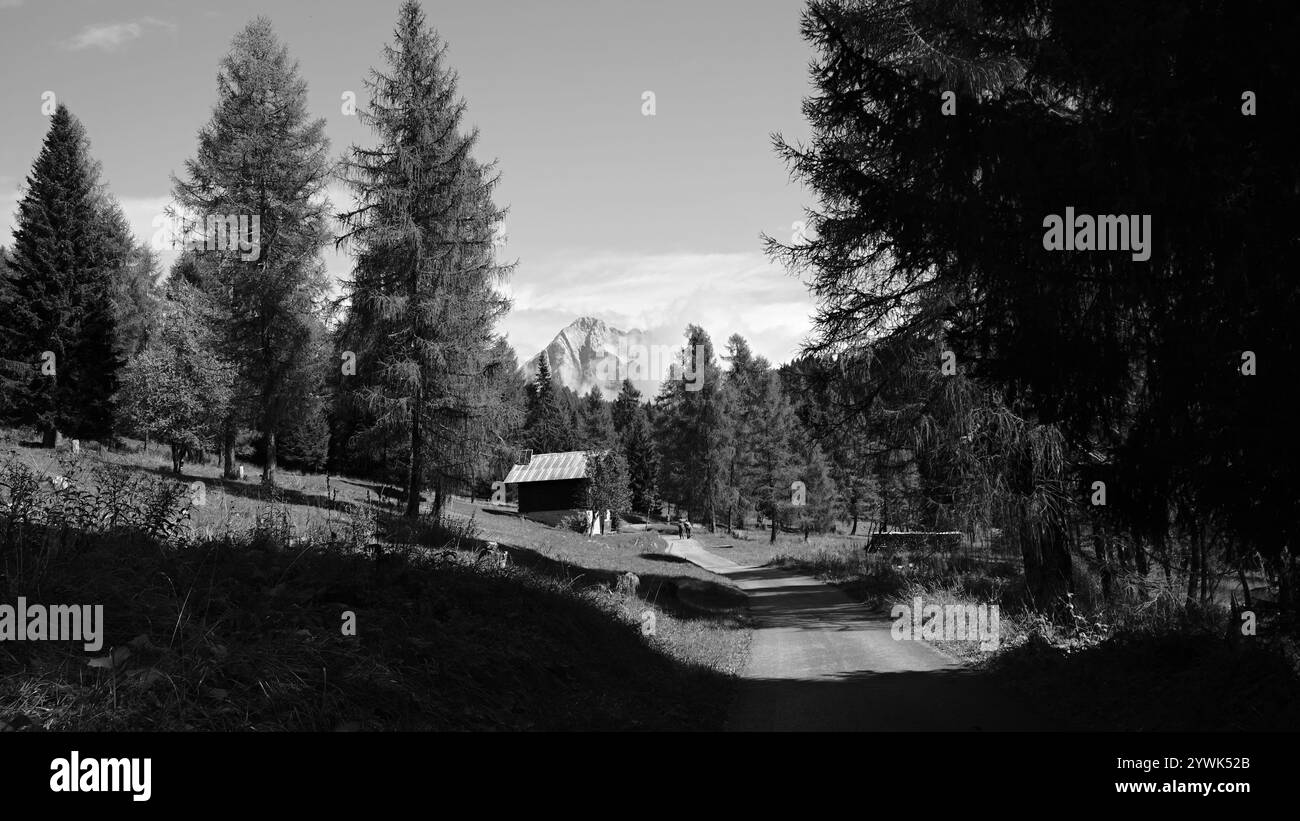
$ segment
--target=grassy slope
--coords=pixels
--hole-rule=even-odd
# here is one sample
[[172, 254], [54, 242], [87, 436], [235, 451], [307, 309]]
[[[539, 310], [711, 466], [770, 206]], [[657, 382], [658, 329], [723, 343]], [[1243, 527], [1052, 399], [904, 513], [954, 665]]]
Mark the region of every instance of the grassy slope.
[[[504, 530], [486, 528], [485, 539], [521, 542], [506, 570], [475, 563], [472, 551], [390, 551], [382, 564], [339, 546], [287, 546], [290, 538], [349, 530], [343, 504], [365, 507], [364, 490], [325, 497], [324, 477], [292, 477], [288, 492], [272, 503], [251, 483], [224, 494], [211, 490], [195, 531], [200, 539], [184, 551], [167, 550], [123, 534], [78, 540], [79, 550], [61, 555], [38, 582], [0, 580], [1, 602], [26, 594], [31, 601], [105, 604], [109, 646], [128, 646], [131, 653], [117, 669], [90, 668], [81, 647], [48, 643], [0, 644], [0, 719], [48, 729], [716, 729], [723, 720], [733, 683], [728, 674], [742, 667], [749, 639], [742, 598], [721, 586], [705, 603], [679, 596], [682, 585], [716, 585], [703, 570], [644, 558], [660, 546], [650, 533], [592, 541], [568, 532], [501, 516]], [[166, 460], [157, 453], [107, 455], [127, 471], [154, 473]], [[65, 476], [70, 471], [47, 451], [20, 448], [14, 457]], [[642, 576], [641, 595], [615, 589], [618, 573], [630, 569]], [[269, 535], [254, 525], [269, 516], [287, 519], [288, 528]], [[358, 636], [341, 636], [341, 615], [347, 609], [357, 614]], [[185, 471], [219, 487], [214, 465]], [[642, 635], [646, 611], [654, 612], [654, 635]], [[352, 484], [336, 477], [330, 484], [336, 489]]]
[[746, 662], [749, 638], [747, 598], [734, 584], [695, 565], [664, 553], [668, 543], [655, 532], [637, 531], [590, 537], [561, 528], [551, 528], [514, 515], [512, 511], [457, 498], [449, 506], [452, 519], [472, 523], [481, 539], [496, 542], [509, 553], [514, 564], [562, 582], [576, 589], [618, 589], [621, 574], [630, 572], [637, 576], [637, 595], [628, 599], [628, 607], [641, 608], [627, 615], [639, 620], [647, 607], [655, 611], [658, 643], [672, 656], [683, 661], [702, 664], [729, 675], [739, 674]]
[[[106, 541], [59, 569], [33, 599], [46, 602], [103, 602], [108, 626], [105, 648], [128, 646], [130, 654], [116, 670], [88, 667], [88, 655], [74, 645], [14, 643], [1, 647], [0, 714], [17, 715], [44, 729], [116, 730], [547, 729], [713, 729], [722, 721], [730, 684], [718, 670], [667, 653], [660, 638], [645, 639], [634, 616], [640, 608], [609, 591], [580, 591], [526, 570], [476, 567], [462, 555], [408, 561], [392, 556], [379, 568], [371, 559], [320, 549], [297, 551], [216, 542], [164, 557], [151, 544]], [[350, 609], [357, 615], [357, 636], [341, 635], [341, 615]]]

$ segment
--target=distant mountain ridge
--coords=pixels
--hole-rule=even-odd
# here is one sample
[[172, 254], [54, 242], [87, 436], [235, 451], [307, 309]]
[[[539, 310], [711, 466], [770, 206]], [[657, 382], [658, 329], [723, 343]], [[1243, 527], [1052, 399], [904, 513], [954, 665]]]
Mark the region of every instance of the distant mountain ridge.
[[[554, 380], [583, 396], [595, 385], [608, 400], [617, 397], [623, 378], [630, 378], [646, 400], [656, 395], [667, 367], [660, 363], [669, 355], [654, 346], [647, 333], [637, 329], [626, 331], [613, 327], [594, 317], [580, 317], [562, 329], [544, 350]], [[524, 375], [531, 380], [537, 373], [537, 354], [533, 354], [523, 365]]]

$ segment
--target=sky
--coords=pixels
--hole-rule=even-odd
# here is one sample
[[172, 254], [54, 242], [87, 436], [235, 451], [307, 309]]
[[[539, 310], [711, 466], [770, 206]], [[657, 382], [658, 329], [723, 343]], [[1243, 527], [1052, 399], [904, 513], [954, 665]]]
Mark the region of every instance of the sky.
[[[554, 0], [545, 3], [493, 0], [425, 0], [426, 17], [449, 44], [448, 59], [459, 74], [469, 124], [479, 128], [478, 157], [499, 161], [498, 203], [507, 207], [505, 257], [519, 262], [508, 288], [515, 306], [501, 327], [523, 360], [545, 347], [560, 329], [581, 315], [595, 316], [618, 328], [646, 330], [656, 342], [679, 343], [688, 322], [703, 325], [719, 348], [732, 333], [742, 333], [757, 352], [779, 363], [793, 356], [810, 331], [813, 302], [802, 282], [762, 255], [760, 232], [788, 241], [811, 199], [772, 150], [773, 132], [795, 142], [808, 139], [800, 104], [809, 91], [810, 48], [799, 36], [800, 3], [789, 0]], [[324, 118], [334, 156], [374, 139], [357, 118], [343, 113], [346, 91], [366, 103], [362, 81], [392, 37], [399, 1], [224, 0], [220, 4], [155, 0], [0, 0], [0, 244], [10, 243], [18, 197], [49, 124], [42, 108], [48, 91], [82, 121], [110, 191], [120, 200], [141, 242], [159, 235], [173, 175], [195, 151], [197, 132], [213, 113], [217, 67], [237, 30], [256, 15], [269, 16], [308, 84], [311, 115]], [[330, 251], [325, 260], [335, 280], [350, 272], [349, 257]], [[335, 204], [346, 205], [346, 189], [330, 189]], [[654, 114], [646, 116], [646, 92], [653, 92]]]

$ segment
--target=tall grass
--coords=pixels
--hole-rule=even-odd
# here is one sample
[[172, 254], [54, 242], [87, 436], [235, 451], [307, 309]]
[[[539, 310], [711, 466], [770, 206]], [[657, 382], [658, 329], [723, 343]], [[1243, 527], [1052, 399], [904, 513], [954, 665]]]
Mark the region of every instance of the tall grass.
[[[0, 600], [104, 606], [104, 649], [89, 656], [79, 642], [5, 642], [0, 645], [0, 720], [22, 717], [29, 727], [54, 730], [695, 729], [721, 722], [730, 685], [723, 672], [737, 666], [735, 631], [707, 630], [702, 620], [677, 619], [627, 591], [575, 586], [487, 556], [474, 517], [412, 520], [372, 508], [318, 522], [304, 521], [279, 493], [269, 492], [246, 519], [221, 522], [222, 494], [209, 493], [207, 508], [190, 508], [186, 484], [140, 468], [94, 462], [63, 459], [43, 473], [20, 459], [0, 463]], [[658, 633], [641, 636], [641, 615], [656, 610]], [[345, 613], [355, 618], [356, 635], [344, 634]], [[56, 474], [69, 480], [61, 491], [45, 480]]]
[[1221, 635], [1230, 618], [1229, 608], [1215, 603], [1188, 602], [1178, 583], [1145, 579], [1129, 574], [1115, 577], [1109, 601], [1104, 597], [1098, 576], [1090, 571], [1086, 557], [1076, 557], [1074, 590], [1058, 613], [1038, 607], [1023, 595], [1023, 577], [1019, 563], [1009, 558], [975, 554], [879, 552], [870, 554], [858, 547], [839, 545], [777, 555], [777, 564], [835, 583], [872, 607], [886, 611], [899, 604], [912, 605], [918, 596], [927, 604], [995, 604], [1000, 607], [1003, 647], [1013, 647], [1028, 640], [1073, 647], [1087, 646], [1121, 633], [1156, 635], [1171, 633]]

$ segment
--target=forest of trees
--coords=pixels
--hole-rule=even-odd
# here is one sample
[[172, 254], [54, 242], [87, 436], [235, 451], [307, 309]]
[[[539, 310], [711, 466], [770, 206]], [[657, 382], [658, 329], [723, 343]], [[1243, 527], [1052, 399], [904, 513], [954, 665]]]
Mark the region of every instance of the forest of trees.
[[[719, 358], [705, 329], [689, 326], [678, 361], [656, 397], [645, 397], [626, 379], [613, 402], [604, 400], [596, 387], [583, 397], [555, 381], [544, 353], [538, 356], [536, 376], [525, 388], [526, 405], [520, 443], [537, 453], [582, 450], [606, 453], [620, 463], [613, 475], [626, 478], [628, 510], [644, 517], [668, 504], [715, 529], [741, 529], [751, 522], [764, 521], [773, 541], [782, 526], [809, 533], [831, 531], [846, 512], [836, 477], [837, 464], [826, 458], [804, 418], [813, 414], [793, 392], [789, 374], [753, 353], [744, 337], [732, 335], [725, 355]], [[808, 490], [805, 504], [793, 504], [792, 484], [802, 481]], [[689, 380], [683, 378], [688, 350], [696, 352]]]
[[[331, 160], [323, 122], [307, 112], [307, 84], [267, 18], [256, 18], [237, 34], [220, 65], [211, 119], [199, 129], [196, 150], [172, 185], [183, 252], [165, 276], [152, 250], [134, 239], [118, 205], [101, 181], [84, 126], [62, 105], [55, 114], [21, 200], [13, 246], [0, 252], [0, 420], [37, 430], [48, 447], [67, 437], [108, 441], [130, 435], [169, 446], [177, 473], [187, 459], [219, 452], [227, 478], [235, 476], [237, 451], [263, 465], [262, 482], [273, 487], [281, 462], [303, 470], [352, 471], [401, 484], [413, 515], [426, 488], [440, 506], [444, 490], [499, 469], [522, 421], [524, 390], [513, 353], [494, 327], [509, 305], [497, 290], [512, 267], [498, 260], [491, 239], [505, 212], [492, 202], [496, 171], [473, 156], [476, 134], [461, 123], [465, 107], [441, 42], [414, 1], [400, 9], [393, 43], [383, 51], [389, 66], [366, 81], [372, 97], [361, 118], [374, 131], [375, 143]], [[354, 251], [355, 268], [341, 298], [332, 302], [321, 252], [333, 242]], [[347, 213], [333, 214], [323, 189], [333, 179], [348, 183], [359, 205]]]
[[[1300, 294], [1290, 273], [1297, 250], [1291, 228], [1300, 205], [1291, 140], [1278, 119], [1256, 116], [1255, 99], [1266, 96], [1276, 111], [1292, 111], [1298, 95], [1279, 62], [1296, 30], [1296, 17], [1268, 3], [1099, 2], [1084, 4], [813, 0], [804, 15], [803, 34], [817, 52], [812, 74], [816, 92], [804, 103], [815, 137], [804, 145], [775, 140], [794, 175], [817, 193], [806, 243], [768, 242], [770, 255], [809, 277], [819, 302], [816, 343], [795, 369], [806, 390], [819, 394], [814, 429], [834, 432], [877, 464], [878, 493], [890, 503], [896, 483], [914, 484], [911, 513], [934, 525], [997, 526], [1022, 555], [1028, 591], [1045, 608], [1061, 604], [1072, 589], [1072, 562], [1081, 557], [1098, 572], [1109, 597], [1116, 572], [1181, 571], [1189, 602], [1211, 595], [1211, 563], [1244, 573], [1261, 568], [1280, 584], [1283, 607], [1295, 605], [1300, 441], [1290, 427]], [[1070, 206], [1087, 213], [1146, 215], [1153, 227], [1146, 260], [1124, 253], [1060, 253], [1044, 249], [1045, 218]], [[843, 476], [844, 490], [853, 499], [858, 477]]]
[[[1290, 423], [1300, 300], [1289, 263], [1300, 247], [1278, 226], [1299, 210], [1291, 141], [1242, 110], [1243, 91], [1277, 73], [1269, 61], [1290, 50], [1291, 16], [1252, 4], [1252, 16], [1164, 0], [1138, 6], [1104, 0], [1080, 14], [1035, 2], [953, 3], [938, 0], [812, 1], [802, 31], [817, 53], [806, 112], [816, 139], [798, 146], [776, 138], [777, 152], [817, 197], [805, 242], [766, 241], [771, 257], [806, 276], [818, 301], [814, 341], [798, 358], [777, 368], [734, 334], [720, 351], [703, 327], [684, 329], [693, 384], [672, 377], [650, 398], [625, 381], [615, 401], [558, 385], [543, 355], [530, 382], [497, 325], [511, 306], [499, 289], [515, 266], [497, 256], [497, 165], [480, 159], [444, 45], [415, 2], [405, 2], [361, 116], [374, 138], [335, 160], [289, 51], [262, 17], [241, 30], [219, 68], [215, 103], [173, 191], [194, 233], [256, 217], [256, 258], [233, 246], [187, 250], [165, 276], [101, 181], [85, 127], [60, 105], [27, 181], [11, 249], [0, 249], [0, 420], [38, 430], [43, 442], [133, 436], [171, 446], [174, 469], [205, 452], [220, 453], [228, 477], [241, 447], [263, 466], [262, 482], [274, 485], [279, 464], [373, 478], [402, 486], [407, 515], [442, 511], [449, 493], [482, 493], [524, 450], [597, 452], [592, 503], [646, 516], [667, 503], [714, 527], [814, 531], [879, 527], [996, 532], [1022, 556], [1028, 592], [1049, 608], [1066, 600], [1081, 555], [1098, 571], [1108, 595], [1117, 572], [1180, 571], [1190, 599], [1210, 596], [1210, 567], [1266, 570], [1295, 608], [1300, 444]], [[1091, 212], [1152, 216], [1151, 256], [1045, 251], [1042, 220], [1070, 205]], [[354, 255], [342, 298], [331, 302], [320, 252], [332, 243]], [[332, 216], [323, 189], [332, 179], [346, 182], [358, 204]], [[1253, 89], [1285, 111], [1299, 92], [1292, 84]], [[1174, 25], [1180, 36], [1132, 41], [1132, 31]], [[793, 483], [804, 484], [804, 504], [792, 504]]]
[[[544, 356], [531, 383], [497, 326], [510, 306], [499, 289], [515, 266], [499, 258], [493, 239], [507, 211], [495, 203], [496, 164], [476, 159], [477, 132], [464, 124], [465, 107], [443, 43], [415, 1], [403, 4], [384, 62], [366, 81], [370, 103], [358, 112], [375, 139], [332, 160], [323, 121], [308, 112], [306, 82], [267, 18], [255, 18], [236, 35], [219, 67], [211, 118], [199, 128], [194, 153], [171, 183], [184, 249], [170, 271], [161, 272], [153, 251], [135, 238], [99, 174], [86, 130], [66, 107], [58, 108], [27, 182], [12, 249], [0, 249], [2, 421], [37, 430], [48, 447], [65, 437], [112, 442], [128, 436], [169, 447], [175, 473], [189, 460], [217, 457], [231, 479], [239, 457], [262, 465], [262, 483], [274, 487], [278, 466], [343, 473], [399, 485], [407, 515], [442, 511], [448, 493], [480, 493], [505, 474], [523, 450], [593, 452], [591, 505], [648, 517], [668, 501], [700, 518], [739, 524], [758, 514], [777, 521], [824, 529], [832, 526], [838, 498], [827, 461], [797, 418], [784, 377], [737, 336], [729, 340], [724, 372], [703, 328], [688, 328], [684, 349], [705, 351], [700, 391], [670, 378], [660, 396], [644, 396], [627, 380], [613, 402], [594, 389], [583, 397], [553, 380]], [[321, 252], [332, 243], [351, 254], [354, 267], [339, 299], [331, 300]], [[323, 189], [332, 180], [344, 181], [356, 199], [352, 209], [333, 215]], [[790, 486], [798, 478], [814, 489], [808, 509], [791, 513]]]

